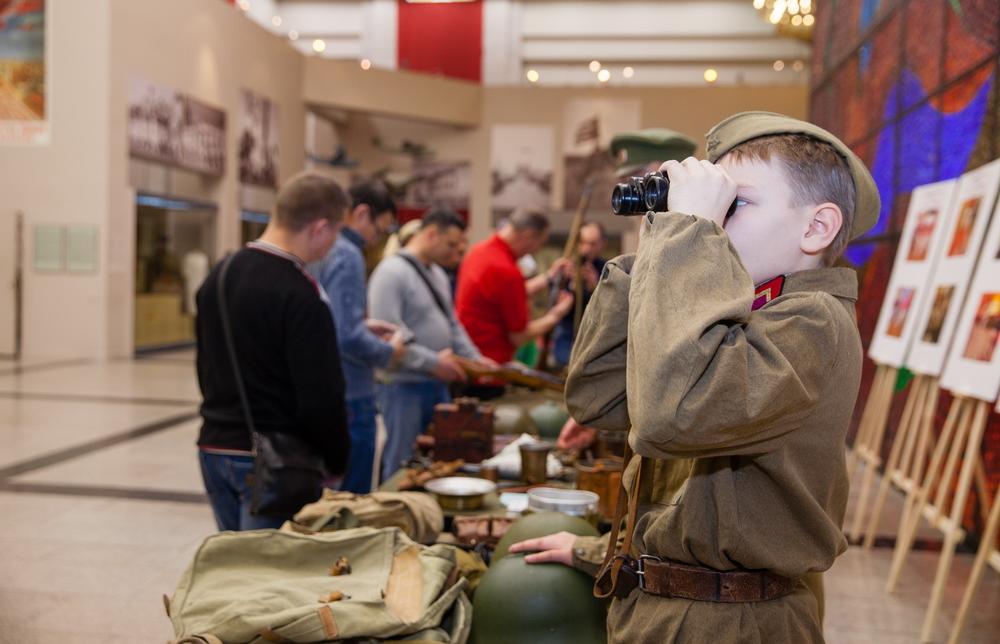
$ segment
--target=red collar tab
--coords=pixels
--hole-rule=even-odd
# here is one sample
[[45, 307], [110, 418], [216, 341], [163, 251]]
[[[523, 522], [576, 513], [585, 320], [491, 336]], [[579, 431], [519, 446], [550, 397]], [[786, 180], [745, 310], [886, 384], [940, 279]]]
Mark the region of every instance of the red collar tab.
[[781, 295], [785, 284], [785, 276], [778, 276], [757, 286], [755, 290], [755, 297], [752, 306], [752, 311], [756, 311]]

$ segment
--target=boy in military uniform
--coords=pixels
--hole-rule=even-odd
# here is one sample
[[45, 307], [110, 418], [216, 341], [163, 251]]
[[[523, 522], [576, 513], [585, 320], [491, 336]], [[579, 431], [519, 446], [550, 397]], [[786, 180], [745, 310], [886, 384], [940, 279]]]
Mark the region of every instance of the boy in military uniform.
[[[584, 425], [605, 429], [627, 429], [631, 457], [624, 472], [619, 512], [628, 511], [621, 542], [615, 524], [594, 592], [615, 598], [608, 617], [609, 642], [823, 642], [819, 598], [804, 580], [828, 568], [847, 545], [842, 530], [848, 488], [843, 445], [859, 387], [862, 353], [854, 311], [858, 283], [853, 269], [831, 267], [848, 242], [873, 227], [879, 212], [878, 192], [865, 165], [838, 139], [814, 125], [768, 112], [747, 112], [726, 119], [707, 133], [708, 160], [667, 161], [661, 169], [670, 179], [668, 212], [646, 215], [638, 254], [609, 261], [584, 320], [571, 361], [566, 397], [573, 417]], [[538, 551], [528, 561], [558, 561], [586, 569], [589, 544], [561, 533], [514, 546], [511, 551]], [[735, 198], [735, 214], [725, 217]]]

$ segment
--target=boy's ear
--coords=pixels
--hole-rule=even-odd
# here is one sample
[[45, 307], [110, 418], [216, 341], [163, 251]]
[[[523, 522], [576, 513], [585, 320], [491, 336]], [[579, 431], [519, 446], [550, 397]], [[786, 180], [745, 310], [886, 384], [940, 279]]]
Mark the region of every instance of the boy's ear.
[[819, 255], [834, 242], [843, 224], [843, 213], [837, 205], [828, 202], [819, 205], [813, 209], [809, 225], [801, 240], [800, 248], [806, 255]]

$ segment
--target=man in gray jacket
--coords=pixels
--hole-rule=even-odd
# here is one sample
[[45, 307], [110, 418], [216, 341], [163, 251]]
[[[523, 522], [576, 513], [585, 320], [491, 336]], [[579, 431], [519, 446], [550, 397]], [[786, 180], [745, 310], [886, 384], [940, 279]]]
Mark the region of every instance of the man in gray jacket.
[[383, 261], [372, 274], [369, 284], [370, 316], [409, 330], [414, 336], [398, 366], [383, 372], [383, 385], [379, 388], [378, 399], [388, 435], [382, 458], [382, 480], [390, 477], [411, 454], [414, 441], [430, 424], [435, 404], [451, 400], [447, 384], [466, 380], [465, 372], [455, 359], [455, 355], [475, 360], [484, 360], [455, 315], [448, 278], [438, 263], [447, 262], [463, 241], [466, 225], [457, 214], [447, 208], [434, 208], [424, 215], [420, 230], [403, 250]]

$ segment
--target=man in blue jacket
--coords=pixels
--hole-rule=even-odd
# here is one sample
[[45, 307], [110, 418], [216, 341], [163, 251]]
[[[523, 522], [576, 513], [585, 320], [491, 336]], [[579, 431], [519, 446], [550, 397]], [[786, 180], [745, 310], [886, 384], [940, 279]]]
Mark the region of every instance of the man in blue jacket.
[[376, 412], [374, 369], [386, 367], [399, 361], [405, 351], [404, 339], [395, 326], [378, 320], [366, 319], [367, 299], [364, 248], [387, 234], [395, 219], [395, 205], [385, 187], [376, 180], [358, 181], [349, 188], [351, 207], [339, 238], [324, 260], [313, 266], [312, 270], [328, 296], [336, 327], [344, 377], [351, 449], [351, 456], [341, 489], [361, 494], [370, 492], [375, 449]]

